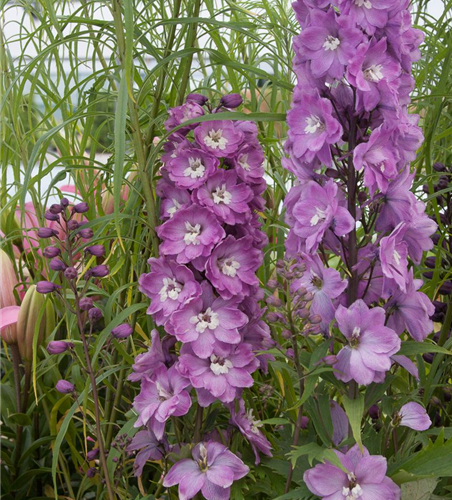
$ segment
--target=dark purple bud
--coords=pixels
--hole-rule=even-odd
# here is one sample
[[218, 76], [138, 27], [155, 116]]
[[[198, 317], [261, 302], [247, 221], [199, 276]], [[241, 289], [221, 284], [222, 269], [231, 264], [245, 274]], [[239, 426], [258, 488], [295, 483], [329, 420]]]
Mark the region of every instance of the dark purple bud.
[[424, 184], [423, 186], [423, 190], [425, 194], [429, 194], [430, 193], [430, 189], [428, 184]]
[[325, 175], [329, 178], [331, 178], [336, 179], [340, 177], [340, 175], [338, 171], [336, 169], [328, 168], [327, 170], [326, 168]]
[[112, 461], [116, 463], [117, 461], [118, 463], [118, 457], [114, 457], [113, 456]]
[[104, 265], [98, 265], [100, 266], [95, 266], [89, 270], [91, 276], [95, 277], [100, 278], [107, 276], [109, 274], [109, 270], [108, 266]]
[[433, 362], [434, 358], [434, 353], [424, 353], [423, 356], [424, 361], [430, 364]]
[[286, 329], [281, 332], [281, 337], [286, 340], [290, 338], [291, 338], [291, 331], [287, 329]]
[[64, 271], [67, 267], [67, 266], [63, 261], [58, 258], [55, 258], [51, 260], [49, 266], [52, 270], [57, 271]]
[[53, 214], [52, 212], [48, 211], [46, 211], [44, 216], [46, 220], [53, 221], [59, 221], [60, 217], [58, 214]]
[[191, 93], [187, 95], [186, 100], [187, 101], [195, 102], [197, 104], [201, 106], [203, 106], [208, 100], [209, 99], [205, 96], [201, 94], [197, 93]]
[[371, 406], [368, 411], [370, 416], [372, 420], [376, 420], [380, 418], [380, 410], [378, 406], [378, 405], [375, 404]]
[[118, 339], [123, 339], [128, 337], [133, 333], [133, 329], [132, 328], [129, 324], [125, 323], [122, 324], [112, 329], [111, 334], [112, 332], [112, 336]]
[[448, 295], [452, 293], [452, 281], [445, 281], [441, 286], [439, 289], [439, 293], [442, 295]]
[[49, 213], [50, 212], [53, 214], [59, 214], [62, 212], [63, 208], [60, 204], [52, 204], [49, 209]]
[[294, 357], [294, 350], [292, 348], [288, 348], [285, 353], [287, 357], [293, 359]]
[[428, 271], [423, 273], [423, 276], [428, 279], [432, 279], [433, 277], [433, 273], [434, 275], [433, 271]]
[[439, 162], [437, 162], [432, 165], [433, 169], [438, 172], [445, 172], [446, 170], [446, 169], [445, 165]]
[[93, 246], [88, 246], [85, 250], [85, 252], [97, 257], [101, 257], [101, 256], [105, 255], [105, 249], [103, 245], [91, 245]]
[[334, 355], [328, 355], [324, 357], [323, 360], [324, 363], [329, 366], [333, 366], [336, 362], [337, 364], [337, 357]]
[[434, 269], [436, 266], [436, 258], [433, 256], [429, 256], [431, 257], [427, 257], [424, 262], [426, 267], [431, 268], [429, 269]]
[[68, 230], [77, 230], [80, 226], [79, 222], [73, 219], [67, 223]]
[[236, 108], [241, 105], [243, 101], [242, 97], [238, 94], [236, 93], [232, 93], [234, 94], [229, 94], [222, 97], [220, 101], [220, 105], [224, 106], [224, 107], [232, 109], [232, 108]]
[[276, 307], [281, 307], [282, 303], [282, 302], [279, 298], [274, 296], [275, 295], [270, 295], [266, 300], [267, 305], [268, 305]]
[[65, 269], [64, 273], [65, 277], [69, 280], [73, 280], [77, 278], [78, 277], [78, 273], [76, 269], [73, 267], [69, 267]]
[[97, 469], [95, 467], [91, 467], [87, 470], [86, 475], [90, 478], [94, 478], [97, 473]]
[[442, 421], [440, 413], [437, 411], [435, 414], [433, 421], [435, 427], [441, 427], [442, 425]]
[[50, 228], [39, 228], [37, 232], [38, 237], [43, 238], [48, 238], [53, 237], [58, 235], [58, 231], [55, 230]]
[[84, 213], [88, 212], [89, 208], [89, 206], [86, 202], [82, 202], [73, 206], [73, 211], [76, 213]]
[[98, 457], [99, 453], [99, 448], [94, 448], [88, 452], [86, 456], [88, 461], [90, 461], [94, 460]]
[[440, 323], [442, 323], [445, 319], [445, 314], [442, 312], [435, 312], [430, 318], [433, 322]]
[[358, 200], [360, 204], [362, 204], [366, 202], [367, 198], [367, 193], [364, 191], [360, 191], [358, 195]]
[[46, 258], [54, 258], [60, 255], [61, 254], [61, 250], [59, 248], [52, 246], [50, 246], [45, 248], [43, 253]]
[[436, 245], [438, 244], [441, 237], [440, 234], [436, 233], [432, 235], [431, 238], [434, 244]]
[[93, 237], [93, 230], [90, 228], [84, 228], [79, 231], [79, 235], [83, 238], [85, 239], [89, 239]]
[[69, 200], [67, 198], [63, 197], [60, 201], [61, 206], [64, 208], [66, 208], [69, 204]]
[[73, 393], [75, 388], [73, 384], [65, 380], [59, 380], [56, 385], [56, 390], [61, 393], [66, 394]]
[[443, 302], [439, 301], [433, 301], [433, 304], [435, 308], [435, 312], [440, 312], [445, 313], [447, 309], [447, 304]]
[[42, 294], [46, 294], [51, 293], [55, 291], [59, 288], [61, 288], [60, 286], [52, 282], [46, 281], [41, 281], [37, 283], [36, 288], [37, 292]]
[[102, 311], [98, 308], [97, 308], [94, 307], [89, 310], [88, 315], [91, 322], [94, 323], [98, 321], [102, 318]]
[[302, 416], [301, 419], [301, 429], [307, 429], [308, 427], [309, 422], [309, 418], [306, 416]]
[[444, 387], [443, 389], [443, 393], [445, 402], [450, 402], [452, 398], [452, 388], [450, 387]]
[[93, 300], [89, 297], [85, 297], [81, 299], [80, 300], [79, 305], [81, 310], [88, 311], [92, 308], [94, 307], [93, 302]]
[[438, 185], [438, 186], [441, 190], [447, 188], [449, 183], [449, 177], [447, 176], [442, 176], [439, 178]]
[[47, 348], [48, 353], [53, 355], [58, 354], [64, 353], [66, 351], [73, 348], [74, 344], [70, 342], [60, 341], [52, 341], [48, 343]]

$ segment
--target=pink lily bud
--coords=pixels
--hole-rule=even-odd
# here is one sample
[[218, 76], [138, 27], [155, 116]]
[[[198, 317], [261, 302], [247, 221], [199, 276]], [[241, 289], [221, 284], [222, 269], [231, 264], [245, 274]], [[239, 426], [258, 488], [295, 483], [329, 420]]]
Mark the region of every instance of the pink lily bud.
[[[17, 307], [16, 300], [14, 294], [14, 290], [18, 283], [12, 262], [6, 252], [0, 249], [0, 267], [1, 271], [0, 276], [0, 309], [3, 310], [4, 308]], [[2, 311], [1, 316], [1, 323], [5, 325], [1, 332], [2, 339], [8, 344], [13, 344], [17, 343], [17, 334], [15, 322], [12, 322], [8, 319], [15, 310], [10, 309], [9, 311]]]

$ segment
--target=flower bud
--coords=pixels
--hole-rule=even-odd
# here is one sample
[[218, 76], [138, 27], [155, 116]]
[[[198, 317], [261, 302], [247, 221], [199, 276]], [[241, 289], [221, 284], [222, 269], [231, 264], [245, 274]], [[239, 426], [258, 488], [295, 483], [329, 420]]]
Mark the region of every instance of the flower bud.
[[436, 266], [436, 257], [432, 256], [428, 257], [427, 257], [424, 262], [426, 267], [431, 268], [429, 269], [434, 269]]
[[100, 266], [95, 266], [89, 270], [90, 276], [101, 278], [106, 276], [109, 274], [109, 270], [108, 266], [104, 265], [98, 265]]
[[310, 313], [309, 309], [305, 308], [301, 308], [303, 309], [298, 309], [296, 312], [297, 316], [301, 318], [302, 319], [306, 319], [309, 317]]
[[434, 358], [434, 353], [424, 353], [423, 356], [424, 361], [430, 364], [433, 362]]
[[445, 172], [446, 170], [446, 169], [445, 165], [439, 162], [437, 162], [432, 165], [433, 169], [438, 172]]
[[85, 252], [97, 257], [103, 257], [101, 256], [105, 255], [105, 249], [103, 245], [91, 245], [93, 246], [88, 246], [85, 250]]
[[301, 287], [296, 291], [298, 292], [296, 292], [299, 297], [304, 297], [307, 293], [307, 289], [303, 287]]
[[56, 257], [60, 255], [61, 254], [61, 250], [58, 248], [54, 246], [48, 246], [50, 247], [46, 247], [43, 252], [44, 256], [45, 257], [51, 259]]
[[312, 301], [314, 297], [314, 296], [311, 292], [307, 292], [304, 296], [304, 300], [308, 302]]
[[93, 304], [93, 300], [89, 297], [83, 297], [85, 298], [81, 298], [79, 304], [81, 310], [88, 311], [92, 308], [94, 307]]
[[37, 236], [40, 238], [50, 238], [58, 235], [58, 233], [56, 230], [49, 228], [43, 227], [45, 228], [39, 228], [37, 232]]
[[52, 341], [48, 343], [47, 348], [48, 353], [52, 355], [61, 354], [74, 347], [74, 344], [70, 342], [60, 341]]
[[70, 231], [76, 230], [80, 227], [80, 223], [77, 221], [73, 219], [67, 223], [67, 226]]
[[267, 305], [268, 305], [276, 307], [281, 307], [282, 303], [282, 302], [279, 298], [274, 296], [275, 295], [270, 295], [266, 300]]
[[64, 208], [66, 208], [69, 204], [69, 200], [67, 198], [63, 197], [60, 201], [61, 206]]
[[439, 294], [444, 295], [448, 295], [452, 293], [452, 281], [445, 281], [441, 286], [439, 289]]
[[92, 229], [90, 228], [83, 228], [85, 229], [81, 229], [78, 234], [83, 238], [85, 239], [89, 239], [93, 237], [94, 233]]
[[51, 260], [49, 266], [52, 270], [57, 271], [64, 271], [67, 267], [67, 266], [63, 261], [58, 258], [55, 258]]
[[90, 467], [87, 471], [86, 473], [87, 477], [92, 478], [97, 474], [97, 469], [94, 467]]
[[51, 221], [59, 221], [60, 217], [58, 214], [53, 214], [52, 212], [48, 211], [44, 214], [45, 219]]
[[287, 357], [293, 359], [294, 357], [294, 350], [292, 348], [288, 348], [285, 353]]
[[[12, 262], [7, 253], [0, 249], [0, 309], [17, 306], [16, 299], [14, 295], [14, 290], [18, 283]], [[8, 345], [17, 343], [17, 331], [15, 322], [1, 329], [1, 337]], [[2, 314], [2, 320], [4, 319]]]
[[64, 394], [69, 394], [74, 392], [75, 388], [73, 384], [68, 381], [62, 379], [57, 382], [56, 386], [56, 390], [61, 393]]
[[277, 280], [269, 280], [267, 283], [267, 288], [272, 291], [274, 291], [277, 287], [278, 289], [279, 282], [278, 284]]
[[243, 101], [242, 97], [238, 94], [236, 93], [232, 93], [234, 94], [229, 94], [222, 97], [220, 101], [220, 105], [231, 109], [236, 108], [241, 105]]
[[90, 309], [89, 310], [88, 315], [91, 322], [94, 323], [98, 321], [102, 318], [102, 311], [98, 308], [94, 307]]
[[59, 204], [52, 204], [49, 209], [49, 212], [56, 215], [61, 213], [63, 209], [63, 207]]
[[380, 417], [380, 410], [378, 406], [378, 405], [375, 404], [371, 406], [368, 411], [369, 415], [370, 416], [372, 420], [378, 420]]
[[64, 272], [65, 277], [69, 280], [73, 280], [77, 278], [78, 277], [78, 273], [76, 269], [73, 267], [67, 267]]
[[267, 321], [270, 323], [275, 323], [279, 321], [279, 315], [274, 312], [269, 312], [266, 316]]
[[123, 339], [128, 337], [133, 333], [133, 329], [132, 328], [129, 324], [125, 323], [122, 324], [112, 329], [111, 333], [113, 337], [117, 338], [118, 339]]
[[301, 429], [307, 429], [309, 422], [309, 418], [306, 416], [302, 416], [301, 419]]
[[314, 325], [320, 324], [322, 321], [321, 315], [315, 314], [309, 317], [309, 319], [310, 323]]
[[41, 281], [37, 283], [36, 287], [36, 291], [41, 294], [46, 294], [51, 293], [55, 291], [59, 288], [61, 288], [60, 286], [52, 282], [48, 281]]
[[73, 206], [73, 211], [76, 213], [84, 213], [88, 212], [89, 208], [88, 204], [86, 202], [82, 202]]
[[99, 448], [94, 448], [88, 452], [86, 456], [87, 460], [90, 461], [94, 460], [98, 457], [99, 453]]
[[287, 329], [286, 329], [281, 332], [281, 337], [286, 340], [290, 338], [291, 338], [291, 331]]
[[323, 360], [324, 363], [329, 366], [333, 366], [336, 362], [337, 364], [337, 357], [334, 355], [328, 355], [324, 357]]
[[203, 106], [208, 100], [209, 99], [205, 96], [201, 94], [197, 93], [191, 93], [187, 95], [186, 100], [187, 101], [195, 102], [197, 104], [201, 106]]

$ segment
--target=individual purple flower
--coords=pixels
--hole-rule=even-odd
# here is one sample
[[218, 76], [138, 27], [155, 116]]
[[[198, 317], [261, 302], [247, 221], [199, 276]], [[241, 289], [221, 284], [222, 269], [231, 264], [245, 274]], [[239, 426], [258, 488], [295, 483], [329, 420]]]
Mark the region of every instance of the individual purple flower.
[[158, 439], [162, 439], [164, 427], [158, 424], [164, 424], [170, 416], [181, 416], [186, 414], [191, 406], [191, 397], [186, 389], [190, 384], [189, 380], [180, 374], [173, 366], [168, 369], [163, 365], [156, 369], [152, 379], [144, 378], [141, 381], [141, 391], [135, 398], [133, 405], [138, 414], [138, 418], [134, 427], [139, 427], [148, 423], [153, 418], [157, 425], [151, 427]]
[[355, 500], [359, 498], [363, 500], [371, 500], [382, 498], [386, 500], [400, 500], [401, 494], [400, 488], [386, 475], [387, 469], [386, 457], [370, 455], [366, 448], [361, 452], [357, 443], [345, 454], [335, 450], [335, 452], [346, 472], [329, 462], [319, 464], [305, 472], [303, 478], [307, 486], [312, 493], [325, 500]]
[[170, 332], [174, 334], [179, 341], [189, 344], [195, 354], [201, 358], [210, 358], [214, 351], [218, 354], [227, 355], [229, 351], [229, 344], [240, 344], [241, 336], [238, 330], [248, 322], [248, 317], [237, 308], [238, 301], [233, 299], [228, 301], [221, 298], [215, 298], [210, 285], [204, 285], [203, 290], [203, 296], [186, 304], [183, 308], [172, 315]]
[[214, 398], [218, 399], [224, 403], [230, 403], [235, 399], [242, 389], [253, 385], [253, 379], [251, 375], [256, 369], [258, 364], [250, 345], [242, 343], [235, 346], [231, 346], [229, 354], [225, 355], [218, 354], [214, 352], [209, 358], [202, 359], [195, 355], [188, 345], [184, 345], [179, 361], [178, 368], [179, 372], [190, 379], [191, 384], [197, 389], [204, 389]]
[[[187, 121], [197, 118], [204, 115], [204, 111], [202, 107], [197, 103], [192, 100], [188, 100], [187, 102], [180, 106], [169, 109], [169, 118], [165, 122], [165, 129], [169, 131], [181, 125]], [[187, 134], [191, 129], [195, 128], [199, 124], [195, 123], [183, 127], [178, 130], [178, 134]]]
[[213, 251], [206, 265], [206, 276], [223, 299], [229, 299], [239, 295], [243, 297], [249, 295], [252, 287], [258, 285], [259, 281], [255, 274], [262, 262], [262, 252], [253, 247], [253, 239], [250, 235], [236, 240], [231, 234], [225, 238]]
[[192, 271], [184, 265], [177, 264], [174, 260], [160, 258], [151, 258], [148, 262], [151, 267], [151, 272], [141, 275], [139, 279], [139, 290], [151, 299], [151, 304], [147, 310], [147, 314], [152, 314], [157, 325], [163, 325], [170, 317], [172, 313], [180, 309], [184, 304], [201, 295], [201, 288], [195, 279]]
[[335, 315], [339, 329], [349, 343], [337, 353], [337, 362], [334, 366], [336, 378], [345, 382], [353, 380], [362, 385], [368, 385], [391, 367], [391, 356], [397, 353], [400, 348], [401, 342], [397, 334], [391, 329], [385, 326], [385, 311], [380, 307], [369, 308], [360, 298], [352, 304], [348, 309], [339, 304]]
[[192, 450], [192, 459], [182, 459], [173, 466], [164, 478], [163, 485], [169, 487], [179, 484], [179, 492], [178, 499], [183, 500], [191, 500], [200, 490], [205, 500], [228, 500], [230, 496], [230, 487], [234, 481], [241, 479], [249, 472], [249, 468], [235, 455], [222, 444], [214, 441], [198, 443]]
[[158, 461], [163, 460], [168, 447], [164, 440], [158, 440], [151, 429], [147, 429], [138, 432], [133, 438], [131, 443], [127, 447], [128, 452], [139, 450], [137, 454], [133, 466], [135, 477], [141, 476], [147, 460]]
[[374, 34], [376, 28], [384, 28], [388, 20], [388, 14], [395, 6], [397, 0], [361, 0], [357, 1], [353, 0], [339, 0], [339, 7], [344, 14], [349, 14], [354, 21], [365, 29], [368, 33], [370, 35]]
[[424, 252], [433, 249], [433, 242], [431, 237], [437, 229], [437, 225], [425, 212], [425, 204], [420, 201], [415, 201], [411, 214], [412, 216], [410, 221], [407, 225], [403, 238], [408, 246], [408, 253], [415, 264], [420, 264]]
[[56, 386], [56, 390], [62, 394], [66, 394], [73, 393], [75, 389], [74, 385], [68, 381], [62, 379], [57, 382]]
[[399, 425], [408, 427], [414, 430], [420, 431], [424, 431], [428, 429], [432, 424], [431, 420], [426, 411], [424, 407], [419, 404], [415, 402], [409, 402], [401, 407], [393, 421], [393, 425]]
[[165, 168], [168, 172], [169, 177], [179, 188], [186, 189], [194, 189], [201, 186], [216, 171], [219, 164], [219, 159], [201, 149], [193, 147], [183, 147], [177, 149], [174, 155], [166, 164]]
[[243, 140], [243, 133], [235, 127], [233, 122], [228, 120], [218, 120], [205, 122], [198, 126], [194, 132], [196, 141], [200, 146], [201, 148], [217, 157], [227, 157], [234, 154]]
[[245, 411], [245, 403], [243, 399], [240, 399], [238, 412], [235, 408], [235, 404], [231, 409], [231, 418], [230, 422], [238, 428], [240, 432], [250, 443], [255, 455], [255, 463], [257, 466], [260, 462], [260, 457], [259, 452], [270, 457], [273, 457], [271, 451], [272, 447], [270, 443], [260, 430], [262, 423], [254, 418], [252, 409]]
[[124, 339], [129, 337], [133, 332], [133, 328], [127, 323], [123, 323], [112, 329], [111, 333], [114, 338], [119, 339]]
[[393, 133], [392, 129], [379, 127], [372, 132], [368, 141], [357, 146], [354, 151], [354, 165], [357, 170], [364, 168], [364, 184], [369, 190], [372, 197], [377, 189], [384, 193], [387, 191], [390, 180], [394, 179], [397, 175], [397, 162], [398, 160], [397, 151], [391, 140]]
[[231, 225], [238, 223], [244, 222], [245, 218], [250, 212], [249, 203], [253, 198], [254, 194], [250, 187], [243, 183], [237, 184], [237, 176], [234, 170], [227, 171], [221, 170], [208, 179], [205, 185], [196, 190], [195, 196], [199, 204], [211, 210], [221, 221]]
[[379, 254], [382, 272], [384, 277], [384, 288], [383, 293], [387, 298], [394, 289], [394, 282], [402, 292], [406, 292], [406, 288], [408, 279], [408, 245], [403, 239], [407, 227], [405, 223], [401, 222], [393, 231], [389, 236], [383, 238], [380, 242], [380, 250]]
[[[176, 211], [182, 208], [186, 208], [192, 204], [191, 194], [188, 190], [177, 188], [172, 181], [162, 178], [157, 182], [156, 191], [157, 196], [161, 198], [160, 209], [160, 214], [162, 219], [172, 218]], [[162, 171], [163, 174], [166, 171]]]
[[48, 343], [47, 348], [48, 353], [52, 355], [56, 354], [60, 354], [65, 352], [70, 349], [74, 348], [74, 344], [72, 342], [58, 341], [52, 341]]
[[199, 257], [208, 257], [214, 247], [224, 236], [224, 230], [220, 225], [216, 217], [207, 209], [193, 204], [190, 208], [178, 210], [172, 218], [157, 228], [158, 235], [163, 241], [160, 247], [160, 251], [162, 255], [175, 255], [178, 263], [183, 264], [190, 262]]
[[263, 166], [265, 158], [262, 149], [259, 145], [255, 145], [245, 142], [240, 148], [236, 154], [232, 162], [234, 164], [238, 177], [245, 182], [252, 183], [262, 180], [264, 173], [264, 168]]
[[340, 205], [337, 185], [331, 179], [323, 187], [313, 181], [308, 182], [303, 189], [301, 198], [295, 204], [293, 208], [293, 216], [295, 219], [294, 230], [297, 235], [306, 239], [306, 252], [311, 253], [316, 252], [321, 241], [326, 231], [330, 229], [339, 237], [346, 235], [354, 228], [355, 222], [346, 208]]
[[302, 159], [306, 162], [312, 162], [316, 157], [327, 166], [331, 166], [331, 155], [330, 146], [340, 140], [343, 132], [340, 124], [333, 115], [333, 108], [331, 102], [327, 99], [314, 96], [306, 95], [304, 99], [292, 108], [287, 115], [287, 122], [290, 128], [288, 135], [290, 140], [293, 141], [293, 152], [296, 158]]

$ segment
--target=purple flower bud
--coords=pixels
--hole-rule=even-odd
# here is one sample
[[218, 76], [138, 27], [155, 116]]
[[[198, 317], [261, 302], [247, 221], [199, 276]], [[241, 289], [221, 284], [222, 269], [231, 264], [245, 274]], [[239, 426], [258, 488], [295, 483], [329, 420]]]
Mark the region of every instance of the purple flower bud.
[[99, 266], [95, 266], [89, 270], [91, 276], [101, 278], [106, 276], [109, 274], [109, 270], [108, 266], [104, 265], [97, 265]]
[[292, 348], [288, 348], [286, 351], [286, 356], [289, 358], [293, 359], [294, 357], [294, 350]]
[[68, 229], [71, 230], [77, 230], [80, 226], [79, 222], [75, 220], [70, 220], [67, 225]]
[[222, 97], [220, 101], [220, 105], [224, 106], [224, 107], [232, 109], [232, 108], [236, 108], [241, 105], [243, 101], [242, 97], [238, 94], [237, 93], [233, 93], [233, 94], [226, 95]]
[[270, 295], [266, 300], [267, 305], [273, 306], [275, 307], [279, 307], [282, 305], [282, 301], [277, 297], [273, 296], [275, 295]]
[[439, 162], [437, 162], [432, 165], [433, 169], [438, 172], [445, 172], [446, 170], [446, 169], [445, 165]]
[[70, 342], [60, 341], [52, 341], [48, 343], [47, 348], [48, 353], [53, 355], [58, 354], [64, 353], [66, 351], [73, 348], [74, 344]]
[[38, 237], [43, 238], [48, 238], [59, 235], [58, 234], [58, 232], [56, 230], [49, 228], [39, 228], [37, 232]]
[[307, 429], [309, 422], [309, 418], [306, 416], [302, 416], [301, 419], [301, 429]]
[[112, 333], [113, 337], [117, 338], [118, 339], [123, 339], [128, 337], [133, 333], [133, 329], [132, 328], [129, 324], [125, 323], [122, 324], [112, 329], [111, 333]]
[[61, 206], [64, 208], [66, 208], [69, 204], [69, 200], [67, 198], [63, 197], [60, 201]]
[[436, 257], [432, 256], [428, 257], [427, 257], [424, 262], [426, 267], [433, 269], [436, 267]]
[[51, 260], [49, 266], [52, 270], [57, 271], [64, 271], [67, 267], [67, 266], [63, 261], [58, 258], [55, 258]]
[[296, 312], [297, 316], [301, 318], [302, 319], [306, 319], [309, 317], [310, 313], [309, 309], [305, 308], [301, 308], [303, 309], [298, 309]]
[[52, 246], [50, 246], [45, 248], [43, 253], [46, 258], [50, 258], [50, 259], [58, 256], [61, 254], [61, 250], [59, 248]]
[[434, 358], [434, 353], [424, 353], [423, 356], [424, 361], [425, 361], [430, 364], [433, 362]]
[[309, 292], [305, 294], [304, 299], [304, 300], [308, 302], [313, 300], [314, 296], [311, 292]]
[[85, 239], [89, 239], [93, 237], [93, 230], [90, 228], [84, 228], [79, 231], [79, 235], [83, 238]]
[[53, 214], [59, 214], [62, 212], [63, 208], [60, 204], [52, 204], [49, 209], [49, 212]]
[[337, 361], [337, 357], [334, 355], [328, 355], [323, 358], [323, 362], [327, 365], [330, 366], [334, 365]]
[[371, 406], [368, 411], [370, 416], [372, 420], [376, 420], [380, 418], [380, 411], [379, 407], [375, 404]]
[[274, 312], [269, 312], [266, 317], [268, 322], [271, 323], [275, 323], [279, 321], [279, 315]]
[[101, 257], [101, 256], [105, 255], [105, 249], [103, 245], [91, 245], [93, 246], [88, 246], [85, 250], [85, 252], [97, 257]]
[[65, 277], [69, 280], [73, 280], [77, 278], [78, 274], [77, 270], [73, 267], [67, 267], [64, 272]]
[[73, 211], [76, 213], [85, 213], [89, 210], [89, 206], [86, 202], [82, 202], [73, 206]]
[[92, 467], [87, 470], [86, 474], [89, 478], [93, 478], [97, 473], [97, 469], [94, 467]]
[[186, 101], [190, 101], [194, 102], [199, 105], [202, 106], [208, 101], [208, 98], [205, 96], [201, 94], [197, 93], [191, 93], [187, 95], [186, 100]]
[[99, 454], [99, 448], [94, 448], [88, 452], [86, 456], [88, 461], [91, 461], [97, 458]]
[[287, 329], [286, 329], [281, 332], [281, 337], [286, 340], [290, 338], [291, 338], [291, 331]]
[[36, 286], [36, 290], [38, 293], [45, 294], [51, 293], [55, 291], [59, 288], [61, 288], [60, 286], [52, 282], [46, 281], [39, 281]]
[[85, 297], [81, 299], [80, 300], [79, 305], [81, 310], [88, 311], [92, 308], [94, 307], [93, 304], [93, 300], [89, 297]]
[[315, 314], [311, 316], [310, 315], [309, 320], [311, 324], [316, 325], [322, 322], [322, 317], [320, 315], [316, 314]]
[[302, 287], [301, 287], [296, 291], [298, 292], [296, 292], [299, 297], [303, 297], [305, 296], [307, 292], [306, 288]]
[[46, 220], [53, 221], [59, 221], [60, 217], [58, 214], [53, 214], [52, 212], [48, 211], [46, 211], [44, 216]]
[[452, 293], [452, 281], [445, 281], [441, 286], [439, 289], [439, 293], [442, 295], [448, 295]]
[[274, 290], [278, 287], [278, 282], [275, 280], [269, 280], [267, 283], [267, 287], [268, 289], [273, 291]]
[[91, 322], [94, 323], [98, 321], [102, 318], [102, 311], [98, 308], [97, 308], [94, 307], [89, 310], [88, 315]]
[[73, 384], [67, 381], [62, 379], [57, 382], [56, 386], [56, 390], [61, 393], [66, 394], [73, 393], [75, 388]]

